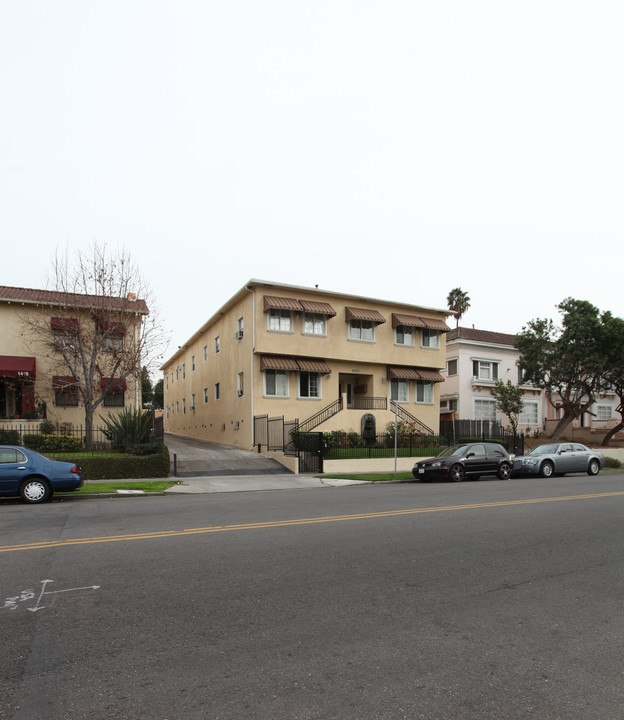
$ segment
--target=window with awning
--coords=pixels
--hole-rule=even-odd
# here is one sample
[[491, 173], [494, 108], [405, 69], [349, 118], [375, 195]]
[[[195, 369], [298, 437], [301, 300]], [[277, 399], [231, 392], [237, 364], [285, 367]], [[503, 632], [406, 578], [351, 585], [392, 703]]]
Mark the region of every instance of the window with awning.
[[260, 358], [260, 371], [271, 370], [276, 370], [296, 372], [315, 372], [321, 374], [331, 374], [331, 369], [325, 360], [313, 358], [302, 358], [290, 356], [282, 356], [262, 355]]
[[386, 318], [381, 313], [373, 309], [367, 308], [345, 307], [345, 316], [346, 322], [350, 322], [352, 320], [358, 320], [371, 322], [375, 324], [382, 324], [386, 322]]
[[405, 326], [435, 330], [442, 332], [449, 332], [450, 329], [445, 322], [439, 319], [435, 319], [398, 313], [392, 313], [392, 324], [393, 328], [400, 326]]
[[393, 378], [406, 380], [435, 382], [443, 382], [444, 379], [438, 370], [426, 368], [422, 368], [401, 366], [387, 367], [388, 378], [393, 379]]
[[36, 358], [23, 356], [0, 356], [0, 377], [21, 379], [22, 380], [36, 380]]
[[79, 403], [79, 396], [76, 379], [72, 376], [53, 376], [54, 404], [58, 407], [76, 407]]

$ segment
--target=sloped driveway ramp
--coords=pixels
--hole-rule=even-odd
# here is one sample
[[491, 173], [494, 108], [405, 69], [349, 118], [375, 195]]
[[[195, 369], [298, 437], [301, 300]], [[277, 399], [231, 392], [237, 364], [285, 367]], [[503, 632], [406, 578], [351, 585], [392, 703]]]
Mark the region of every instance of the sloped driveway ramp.
[[265, 455], [212, 442], [165, 433], [165, 443], [169, 450], [171, 458], [171, 471], [173, 475], [173, 459], [176, 454], [177, 477], [227, 476], [232, 475], [267, 475], [292, 474], [289, 470], [275, 460]]

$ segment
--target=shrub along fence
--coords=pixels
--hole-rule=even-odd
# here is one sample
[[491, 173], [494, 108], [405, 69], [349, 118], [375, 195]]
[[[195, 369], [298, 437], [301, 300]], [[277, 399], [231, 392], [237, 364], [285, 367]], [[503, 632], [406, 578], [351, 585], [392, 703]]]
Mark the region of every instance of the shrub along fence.
[[[328, 459], [348, 459], [393, 457], [395, 452], [395, 440], [394, 433], [390, 431], [380, 434], [364, 436], [354, 432], [333, 431], [322, 434], [323, 444], [323, 458]], [[443, 435], [424, 435], [416, 433], [398, 433], [396, 441], [396, 453], [398, 457], [429, 457], [437, 454], [450, 445], [468, 442], [482, 442], [485, 438], [479, 437], [469, 437], [453, 439]], [[317, 435], [321, 433], [301, 433], [294, 431], [290, 434], [295, 449], [305, 449], [307, 435]], [[503, 437], [489, 440], [494, 442], [498, 442], [510, 451], [514, 452], [513, 445], [507, 438]]]

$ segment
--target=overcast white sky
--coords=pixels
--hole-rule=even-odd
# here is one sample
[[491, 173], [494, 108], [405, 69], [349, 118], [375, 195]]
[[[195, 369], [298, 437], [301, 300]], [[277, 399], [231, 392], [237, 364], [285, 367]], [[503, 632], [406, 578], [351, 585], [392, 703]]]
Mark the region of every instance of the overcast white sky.
[[3, 260], [0, 284], [42, 288], [56, 247], [87, 249], [93, 241], [126, 248], [142, 266], [172, 337], [168, 356], [251, 277], [442, 308], [449, 290], [459, 285], [472, 299], [462, 325], [514, 333], [533, 317], [556, 317], [555, 304], [571, 295], [623, 317], [624, 161], [624, 5], [621, 1], [529, 0], [313, 0], [122, 0], [3, 0], [0, 4], [0, 233]]

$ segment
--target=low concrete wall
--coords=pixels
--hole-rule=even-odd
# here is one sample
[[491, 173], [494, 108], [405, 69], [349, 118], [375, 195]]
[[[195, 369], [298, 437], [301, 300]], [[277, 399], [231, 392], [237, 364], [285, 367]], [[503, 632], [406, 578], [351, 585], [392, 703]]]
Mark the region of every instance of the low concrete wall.
[[[325, 474], [334, 473], [339, 474], [354, 473], [358, 474], [365, 473], [392, 473], [395, 469], [395, 462], [393, 457], [391, 458], [373, 458], [334, 460], [324, 460], [323, 466]], [[396, 462], [396, 468], [398, 472], [410, 472], [416, 462], [427, 459], [423, 457], [399, 457]]]

